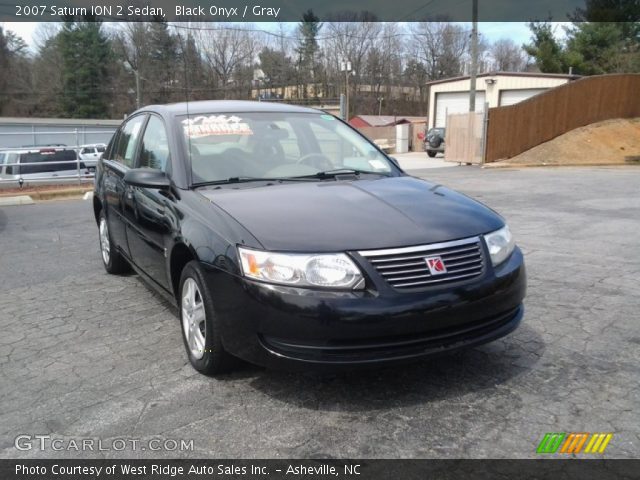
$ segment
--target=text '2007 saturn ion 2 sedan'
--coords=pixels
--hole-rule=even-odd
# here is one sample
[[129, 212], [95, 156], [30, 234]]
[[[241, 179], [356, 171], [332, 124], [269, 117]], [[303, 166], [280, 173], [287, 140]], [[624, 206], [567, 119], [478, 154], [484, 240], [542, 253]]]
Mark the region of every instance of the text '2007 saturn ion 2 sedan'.
[[200, 372], [214, 374], [230, 369], [235, 357], [269, 367], [299, 370], [383, 365], [486, 343], [512, 332], [521, 322], [526, 284], [523, 257], [503, 219], [490, 209], [455, 191], [405, 174], [394, 161], [345, 122], [317, 110], [269, 103], [229, 101], [204, 101], [142, 108], [130, 116], [115, 134], [97, 167], [93, 208], [98, 226], [102, 259], [108, 273], [119, 273], [131, 267], [178, 308], [183, 341], [191, 364]]

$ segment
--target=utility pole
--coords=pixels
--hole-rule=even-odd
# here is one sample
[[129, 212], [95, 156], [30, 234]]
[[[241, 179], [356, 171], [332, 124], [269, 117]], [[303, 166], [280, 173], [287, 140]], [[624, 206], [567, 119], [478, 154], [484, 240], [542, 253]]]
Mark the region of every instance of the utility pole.
[[346, 101], [345, 110], [346, 114], [345, 117], [345, 121], [349, 121], [349, 76], [352, 70], [352, 66], [351, 62], [345, 59], [345, 60], [341, 61], [340, 68], [341, 66], [341, 71], [345, 71], [345, 87], [346, 93], [345, 91]]
[[476, 84], [478, 64], [478, 0], [473, 0], [472, 9], [472, 20], [473, 24], [471, 38], [471, 61], [470, 84], [469, 112], [475, 112], [476, 96]]
[[139, 73], [137, 69], [132, 70], [134, 73], [136, 85], [136, 109], [142, 108], [141, 107], [141, 102], [142, 104], [141, 97], [141, 90], [140, 77]]

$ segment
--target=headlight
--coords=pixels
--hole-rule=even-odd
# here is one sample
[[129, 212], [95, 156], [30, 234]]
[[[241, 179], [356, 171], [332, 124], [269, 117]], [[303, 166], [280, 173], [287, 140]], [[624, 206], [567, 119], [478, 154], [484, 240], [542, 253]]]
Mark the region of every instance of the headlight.
[[493, 266], [497, 266], [506, 260], [513, 251], [515, 246], [514, 239], [507, 225], [502, 228], [489, 234], [484, 235], [491, 258]]
[[357, 267], [347, 255], [343, 254], [287, 254], [267, 252], [238, 247], [243, 273], [246, 277], [271, 283], [304, 287], [315, 287], [349, 289], [358, 288], [363, 288], [364, 284], [362, 275]]

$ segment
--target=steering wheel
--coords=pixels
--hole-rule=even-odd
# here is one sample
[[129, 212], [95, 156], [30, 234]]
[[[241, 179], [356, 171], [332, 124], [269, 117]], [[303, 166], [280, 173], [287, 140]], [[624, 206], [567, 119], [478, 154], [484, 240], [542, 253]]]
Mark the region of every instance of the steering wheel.
[[310, 153], [304, 155], [300, 157], [296, 163], [311, 166], [317, 168], [321, 170], [329, 170], [333, 168], [333, 164], [327, 156], [321, 153]]

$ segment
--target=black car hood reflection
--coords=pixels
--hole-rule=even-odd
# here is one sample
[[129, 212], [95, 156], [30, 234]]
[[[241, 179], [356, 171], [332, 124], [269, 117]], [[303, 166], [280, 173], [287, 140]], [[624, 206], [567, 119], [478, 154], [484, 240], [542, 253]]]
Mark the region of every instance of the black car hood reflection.
[[501, 228], [504, 223], [501, 217], [485, 206], [448, 188], [411, 177], [403, 177], [342, 181], [302, 182], [262, 185], [252, 188], [201, 188], [197, 191], [232, 216], [255, 236], [265, 249], [287, 251], [324, 252], [386, 248], [434, 243], [473, 236]]

